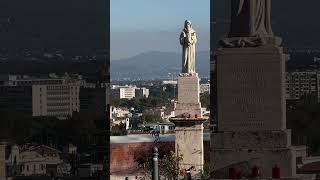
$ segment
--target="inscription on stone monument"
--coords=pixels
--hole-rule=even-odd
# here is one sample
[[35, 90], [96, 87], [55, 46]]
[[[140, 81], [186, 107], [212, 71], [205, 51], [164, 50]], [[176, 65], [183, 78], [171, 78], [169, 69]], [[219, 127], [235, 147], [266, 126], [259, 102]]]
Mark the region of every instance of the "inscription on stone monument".
[[[248, 55], [241, 58], [227, 58], [231, 56], [225, 54], [218, 64], [218, 90], [219, 94], [218, 99], [218, 114], [220, 118], [219, 125], [219, 130], [229, 130], [233, 129], [244, 130], [257, 130], [262, 129], [277, 130], [282, 127], [280, 122], [283, 117], [281, 103], [282, 99], [281, 88], [281, 78], [279, 78], [283, 63], [272, 60], [272, 57], [269, 57], [262, 54], [254, 54], [251, 56]], [[232, 50], [228, 53], [232, 54]]]

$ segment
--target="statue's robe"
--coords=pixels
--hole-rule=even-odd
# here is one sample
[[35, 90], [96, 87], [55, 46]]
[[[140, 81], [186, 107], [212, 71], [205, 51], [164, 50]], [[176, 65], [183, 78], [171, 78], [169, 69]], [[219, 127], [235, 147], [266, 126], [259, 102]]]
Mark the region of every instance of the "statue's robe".
[[229, 37], [242, 37], [263, 36], [273, 36], [271, 25], [271, 19], [270, 15], [271, 9], [271, 0], [232, 0], [232, 4], [231, 25], [229, 35]]
[[196, 33], [192, 28], [189, 32], [185, 29], [181, 32], [180, 39], [180, 43], [182, 46], [183, 51], [182, 54], [182, 73], [194, 73], [195, 71], [195, 45], [197, 41], [196, 34]]

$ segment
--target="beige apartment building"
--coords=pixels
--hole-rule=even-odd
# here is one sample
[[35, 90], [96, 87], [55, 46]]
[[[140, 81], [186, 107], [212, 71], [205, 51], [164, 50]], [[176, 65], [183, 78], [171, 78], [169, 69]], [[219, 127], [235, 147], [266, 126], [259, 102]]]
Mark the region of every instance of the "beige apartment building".
[[66, 119], [69, 117], [71, 117], [73, 112], [79, 112], [80, 108], [80, 102], [79, 98], [80, 86], [78, 85], [72, 85], [67, 84], [63, 85], [32, 85], [32, 100], [33, 116], [52, 116], [57, 117], [60, 119]]

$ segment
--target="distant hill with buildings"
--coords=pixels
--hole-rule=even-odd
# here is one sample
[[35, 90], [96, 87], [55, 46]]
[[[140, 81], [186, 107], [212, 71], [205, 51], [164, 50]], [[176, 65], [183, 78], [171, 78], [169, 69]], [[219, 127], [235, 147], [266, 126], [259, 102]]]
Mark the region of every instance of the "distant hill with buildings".
[[[110, 70], [111, 75], [111, 79], [115, 80], [122, 79], [155, 79], [172, 78], [168, 73], [179, 73], [181, 70], [181, 56], [179, 53], [171, 52], [163, 52], [151, 51], [145, 53], [139, 54], [135, 56], [123, 59], [117, 60], [111, 60], [111, 66]], [[209, 51], [201, 51], [196, 53], [196, 71], [199, 73], [200, 77], [209, 77], [210, 69], [209, 64], [210, 62]]]

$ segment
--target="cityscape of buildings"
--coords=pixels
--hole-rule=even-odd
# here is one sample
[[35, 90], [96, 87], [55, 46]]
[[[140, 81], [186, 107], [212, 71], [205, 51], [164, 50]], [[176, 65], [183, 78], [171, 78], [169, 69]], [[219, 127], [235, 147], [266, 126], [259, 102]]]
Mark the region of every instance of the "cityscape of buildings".
[[[285, 1], [274, 1], [273, 8], [268, 7], [271, 0], [242, 1], [238, 4], [232, 4], [233, 0], [219, 1], [176, 1], [169, 7], [158, 4], [149, 9], [145, 0], [143, 4], [129, 0], [126, 6], [114, 0], [114, 10], [121, 13], [121, 18], [112, 20], [115, 25], [113, 41], [116, 46], [110, 49], [110, 27], [110, 18], [105, 22], [105, 15], [100, 8], [105, 7], [100, 1], [92, 6], [93, 12], [88, 13], [83, 6], [91, 4], [76, 0], [78, 4], [59, 4], [53, 13], [40, 7], [29, 7], [37, 4], [42, 6], [48, 2], [32, 3], [28, 6], [32, 12], [23, 10], [23, 4], [17, 9], [12, 2], [8, 7], [19, 11], [14, 13], [2, 9], [6, 4], [0, 1], [0, 44], [9, 47], [0, 47], [0, 180], [43, 180], [86, 179], [90, 180], [151, 179], [198, 179], [320, 179], [320, 137], [318, 130], [320, 123], [320, 50], [312, 47], [318, 46], [317, 33], [306, 33], [318, 28], [304, 25], [300, 20], [313, 12], [300, 11], [301, 19], [291, 18], [303, 24], [296, 28], [289, 27], [280, 16], [285, 2], [290, 12], [306, 5]], [[182, 54], [183, 60], [181, 72], [181, 46], [187, 50], [185, 42], [195, 38], [196, 32], [200, 49], [193, 59]], [[185, 21], [184, 27], [178, 41], [175, 21], [181, 17], [191, 18], [197, 31], [192, 31], [191, 21]], [[162, 14], [150, 19], [140, 7], [156, 14], [160, 10]], [[208, 28], [208, 20], [199, 15], [208, 17], [209, 2], [211, 6], [210, 34]], [[171, 16], [170, 10], [174, 10], [177, 16], [169, 20], [163, 17]], [[111, 67], [110, 56], [125, 57], [114, 61]], [[246, 24], [253, 27], [251, 32], [244, 33]], [[17, 33], [24, 26], [29, 32]], [[271, 9], [275, 9], [276, 14], [268, 17]], [[137, 17], [149, 20], [141, 23]], [[231, 22], [231, 28], [228, 36], [227, 27]], [[130, 14], [131, 10], [136, 11], [137, 16]], [[260, 6], [251, 6], [258, 1]], [[305, 38], [314, 35], [314, 40]], [[202, 8], [196, 10], [195, 4]], [[272, 31], [271, 25], [277, 27]], [[207, 12], [202, 9], [208, 7]], [[252, 11], [247, 12], [250, 6]], [[127, 12], [122, 11], [128, 7]], [[303, 48], [290, 48], [295, 46]]]
[[[0, 79], [0, 105], [1, 109], [10, 109], [19, 114], [22, 121], [32, 117], [38, 118], [42, 121], [47, 121], [46, 118], [52, 118], [58, 121], [70, 121], [73, 117], [75, 113], [82, 113], [97, 114], [106, 122], [108, 109], [107, 105], [109, 97], [109, 87], [107, 83], [95, 83], [89, 82], [80, 75], [76, 74], [69, 75], [69, 74], [58, 75], [54, 73], [46, 75], [33, 76], [29, 75], [2, 75]], [[104, 165], [98, 158], [97, 154], [102, 154], [106, 151], [98, 148], [103, 145], [105, 136], [97, 134], [85, 143], [88, 144], [88, 148], [97, 148], [93, 150], [85, 150], [86, 154], [82, 151], [77, 150], [78, 147], [67, 140], [63, 148], [53, 137], [47, 137], [43, 138], [41, 134], [36, 135], [34, 140], [29, 140], [22, 143], [17, 141], [16, 139], [8, 138], [0, 142], [2, 150], [1, 150], [4, 161], [5, 173], [7, 178], [20, 177], [60, 177], [65, 176], [88, 177], [101, 176]], [[56, 131], [63, 131], [58, 129]]]
[[[72, 117], [73, 113], [84, 111], [96, 111], [99, 107], [107, 116], [108, 88], [108, 84], [99, 84], [88, 82], [80, 75], [70, 75], [66, 74], [60, 76], [52, 73], [47, 76], [40, 77], [23, 75], [9, 75], [1, 77], [0, 94], [0, 105], [2, 108], [9, 107], [15, 107], [20, 113], [30, 115], [36, 117], [55, 117], [61, 120], [65, 120]], [[69, 151], [66, 146], [61, 150], [45, 145], [21, 145], [6, 143], [5, 152], [7, 171], [8, 178], [13, 175], [34, 176], [54, 174], [54, 176], [74, 174], [70, 160], [65, 158], [66, 154], [72, 154], [76, 152], [77, 147], [71, 144], [68, 145]], [[174, 133], [175, 125], [169, 122], [170, 118], [175, 117], [175, 110], [176, 102], [173, 97], [177, 96], [176, 91], [171, 91], [173, 99], [168, 99], [166, 105], [147, 109], [153, 114], [161, 118], [161, 122], [147, 122], [135, 129], [131, 125], [144, 114], [135, 110], [133, 108], [109, 106], [110, 118], [110, 131], [114, 126], [125, 125], [125, 132], [124, 137], [128, 135], [151, 134], [155, 132], [162, 135]], [[319, 103], [320, 77], [318, 70], [312, 71], [292, 71], [286, 73], [286, 100], [299, 102], [308, 97], [315, 101], [315, 103]], [[134, 98], [143, 99], [148, 99], [154, 88], [165, 91], [170, 87], [176, 89], [177, 84], [177, 80], [159, 80], [159, 83], [139, 83], [145, 86], [138, 86], [134, 84], [122, 85], [118, 85], [114, 84], [110, 86], [110, 92], [111, 98], [117, 98], [129, 101]], [[78, 166], [79, 176], [92, 176], [103, 169], [102, 164], [94, 164], [86, 163]], [[200, 85], [200, 95], [205, 94], [210, 94], [210, 83], [205, 82]], [[209, 120], [210, 109], [203, 108], [203, 113]]]
[[[90, 101], [89, 96], [90, 91], [99, 91], [99, 85], [87, 82], [79, 75], [72, 76], [66, 75], [59, 77], [55, 74], [49, 74], [49, 77], [32, 77], [25, 75], [13, 75], [3, 76], [0, 87], [0, 106], [6, 106], [10, 107], [12, 105], [18, 111], [26, 114], [27, 115], [56, 117], [60, 119], [66, 119], [73, 116], [71, 115], [75, 112], [80, 112], [80, 110], [86, 110], [88, 101]], [[103, 85], [104, 92], [100, 98], [100, 101], [104, 101], [105, 108], [107, 99], [106, 100], [107, 87]]]
[[301, 98], [304, 98], [310, 96], [317, 102], [320, 102], [320, 72], [318, 71], [297, 71], [295, 72], [288, 72], [286, 75], [286, 96], [288, 100], [301, 100]]

